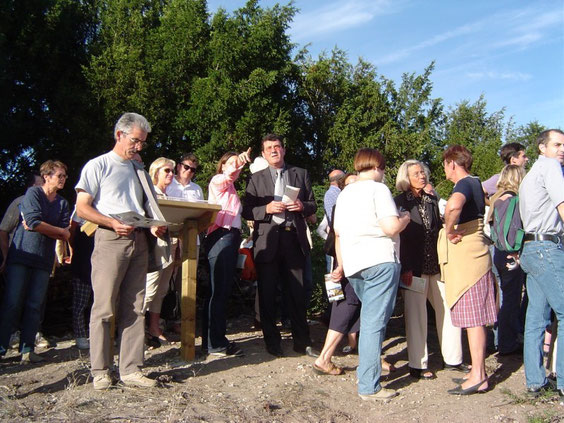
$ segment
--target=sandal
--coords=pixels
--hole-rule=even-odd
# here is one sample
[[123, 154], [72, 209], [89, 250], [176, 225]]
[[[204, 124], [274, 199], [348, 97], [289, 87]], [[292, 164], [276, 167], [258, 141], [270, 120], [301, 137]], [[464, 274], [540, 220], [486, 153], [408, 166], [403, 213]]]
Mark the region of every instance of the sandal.
[[436, 376], [433, 372], [426, 369], [422, 369], [412, 368], [410, 366], [409, 371], [410, 376], [416, 379], [427, 380], [431, 380], [436, 378]]
[[396, 369], [394, 365], [388, 362], [384, 359], [382, 359], [381, 362], [381, 366], [382, 370], [386, 371], [390, 373], [396, 371]]
[[324, 369], [318, 366], [314, 363], [313, 362], [312, 368], [314, 372], [315, 373], [319, 375], [333, 375], [335, 376], [343, 374], [343, 369], [334, 365], [332, 362], [330, 367], [328, 369]]

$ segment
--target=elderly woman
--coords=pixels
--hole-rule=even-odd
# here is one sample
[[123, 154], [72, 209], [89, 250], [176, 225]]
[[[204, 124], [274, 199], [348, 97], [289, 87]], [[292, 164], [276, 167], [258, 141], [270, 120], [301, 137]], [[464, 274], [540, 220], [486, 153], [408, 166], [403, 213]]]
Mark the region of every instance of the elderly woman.
[[[526, 275], [519, 265], [513, 265], [514, 259], [507, 259], [508, 253], [495, 248], [493, 260], [500, 277], [501, 298], [501, 304], [497, 319], [497, 348], [500, 355], [509, 355], [523, 350], [519, 339], [523, 334], [524, 311], [522, 305], [522, 293]], [[494, 210], [498, 210], [512, 197], [518, 194], [521, 182], [525, 176], [525, 171], [522, 166], [512, 165], [506, 165], [500, 174], [497, 186], [497, 191], [490, 199], [491, 206], [486, 221], [492, 223]]]
[[19, 327], [21, 328], [19, 351], [22, 355], [22, 362], [36, 362], [43, 361], [42, 357], [34, 353], [35, 339], [40, 321], [41, 306], [46, 294], [50, 275], [55, 259], [55, 244], [57, 239], [68, 241], [70, 235], [69, 228], [69, 207], [67, 201], [56, 193], [63, 188], [67, 179], [66, 165], [59, 161], [48, 160], [41, 165], [40, 173], [45, 182], [41, 187], [32, 187], [28, 189], [20, 207], [23, 220], [18, 226], [8, 253], [6, 272], [6, 282], [4, 296], [0, 312], [0, 356], [5, 354], [8, 348], [10, 335]]
[[221, 205], [222, 209], [217, 215], [215, 222], [208, 230], [204, 245], [207, 253], [210, 269], [210, 291], [208, 300], [204, 311], [203, 334], [202, 346], [212, 354], [219, 356], [240, 356], [244, 353], [235, 343], [229, 342], [226, 336], [226, 303], [230, 293], [235, 274], [240, 241], [241, 217], [242, 206], [234, 185], [244, 165], [251, 162], [250, 149], [240, 154], [232, 152], [225, 153], [218, 162], [216, 175], [210, 180], [208, 203]]
[[484, 392], [489, 388], [485, 365], [486, 341], [486, 326], [496, 322], [495, 281], [491, 268], [492, 264], [487, 241], [483, 231], [483, 219], [485, 208], [485, 199], [479, 178], [469, 175], [473, 160], [470, 152], [462, 145], [453, 145], [443, 152], [443, 164], [446, 178], [454, 183], [454, 189], [446, 205], [445, 216], [445, 226], [439, 234], [438, 249], [442, 277], [445, 282], [446, 300], [451, 310], [451, 318], [454, 326], [467, 329], [468, 340], [472, 363], [472, 367], [467, 379], [460, 380], [460, 385], [448, 391], [450, 394], [467, 395], [479, 392]]
[[332, 274], [336, 278], [347, 277], [361, 303], [358, 379], [358, 394], [364, 400], [386, 400], [395, 396], [395, 391], [383, 388], [380, 383], [381, 369], [380, 354], [387, 324], [393, 310], [398, 287], [400, 273], [399, 254], [399, 234], [407, 225], [410, 219], [408, 213], [402, 213], [398, 217], [398, 212], [389, 189], [381, 182], [384, 176], [385, 160], [379, 151], [369, 148], [362, 148], [356, 154], [354, 160], [354, 168], [358, 173], [358, 181], [348, 187], [338, 196], [334, 222], [338, 266]]
[[[410, 214], [411, 221], [400, 235], [401, 282], [407, 288], [402, 290], [405, 306], [404, 311], [410, 376], [419, 379], [432, 379], [436, 377], [431, 371], [426, 371], [428, 362], [427, 339], [427, 299], [435, 310], [435, 317], [441, 350], [446, 368], [455, 368], [462, 364], [461, 329], [453, 326], [450, 317], [450, 313], [446, 304], [444, 283], [439, 280], [439, 266], [436, 246], [439, 232], [442, 225], [438, 207], [438, 199], [431, 190], [429, 194], [424, 190], [429, 183], [425, 166], [417, 160], [408, 160], [400, 166], [396, 180], [396, 189], [401, 192], [394, 200], [399, 209], [407, 210]], [[424, 283], [421, 290], [412, 289], [413, 276], [423, 279]]]
[[[170, 342], [164, 335], [159, 323], [162, 304], [170, 285], [170, 280], [175, 269], [174, 262], [174, 254], [177, 244], [177, 239], [173, 237], [170, 249], [159, 249], [159, 251], [167, 251], [171, 254], [161, 257], [162, 269], [158, 271], [147, 273], [144, 307], [143, 309], [148, 311], [148, 344], [153, 347], [158, 347], [164, 343]], [[171, 183], [174, 177], [174, 172], [175, 162], [169, 158], [160, 157], [151, 164], [149, 170], [149, 174], [152, 180], [158, 198], [166, 198], [166, 189]], [[156, 243], [166, 243], [166, 239], [158, 239]]]

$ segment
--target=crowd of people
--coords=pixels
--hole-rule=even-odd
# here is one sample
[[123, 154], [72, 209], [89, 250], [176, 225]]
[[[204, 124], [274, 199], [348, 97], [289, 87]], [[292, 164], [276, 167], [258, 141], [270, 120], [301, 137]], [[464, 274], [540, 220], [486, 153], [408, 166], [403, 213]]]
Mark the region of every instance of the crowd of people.
[[[485, 364], [490, 326], [494, 328], [494, 346], [499, 355], [524, 354], [527, 391], [533, 396], [550, 389], [564, 393], [564, 348], [564, 338], [548, 335], [564, 318], [564, 291], [562, 238], [564, 234], [564, 132], [554, 129], [542, 132], [538, 138], [539, 158], [526, 174], [527, 158], [522, 145], [513, 142], [502, 147], [503, 170], [483, 183], [471, 173], [473, 159], [469, 150], [460, 144], [448, 147], [442, 155], [445, 177], [455, 185], [442, 212], [425, 163], [414, 159], [405, 160], [397, 172], [395, 197], [384, 182], [386, 158], [374, 148], [360, 148], [354, 158], [354, 175], [335, 169], [329, 175], [330, 186], [324, 198], [327, 274], [341, 285], [344, 298], [330, 303], [327, 335], [321, 352], [313, 350], [306, 313], [311, 291], [311, 241], [307, 223], [317, 211], [308, 171], [286, 163], [284, 139], [272, 133], [262, 138], [260, 167], [255, 161], [242, 199], [234, 186], [245, 166], [252, 162], [250, 148], [242, 153], [228, 152], [221, 157], [208, 188], [208, 202], [222, 207], [201, 241], [209, 265], [210, 285], [202, 316], [202, 351], [218, 356], [244, 356], [244, 350], [227, 338], [226, 311], [236, 272], [243, 220], [252, 228], [253, 261], [256, 268], [258, 316], [267, 353], [279, 358], [283, 356], [279, 323], [280, 313], [289, 320], [294, 352], [312, 357], [312, 371], [322, 375], [340, 375], [344, 371], [331, 360], [345, 338], [344, 352], [358, 351], [358, 395], [364, 400], [388, 400], [398, 393], [381, 385], [382, 369], [395, 370], [380, 355], [398, 292], [403, 296], [409, 375], [416, 380], [433, 380], [437, 375], [428, 367], [427, 326], [427, 300], [433, 308], [444, 369], [462, 372], [449, 394], [464, 395], [485, 392], [490, 388]], [[154, 220], [164, 220], [158, 205], [159, 198], [204, 202], [203, 190], [193, 179], [200, 165], [194, 154], [185, 154], [179, 162], [160, 156], [145, 170], [140, 157], [152, 127], [139, 113], [124, 113], [114, 127], [114, 149], [87, 162], [76, 185], [76, 205], [72, 215], [67, 201], [57, 193], [66, 183], [66, 165], [58, 161], [45, 161], [25, 194], [13, 201], [0, 225], [0, 243], [5, 284], [0, 313], [0, 357], [8, 351], [12, 334], [20, 330], [19, 349], [24, 363], [45, 360], [33, 351], [43, 316], [48, 283], [54, 265], [56, 241], [70, 243], [72, 254], [73, 294], [73, 326], [77, 348], [89, 350], [94, 390], [113, 386], [113, 334], [117, 333], [120, 381], [127, 386], [154, 388], [156, 381], [142, 374], [145, 344], [156, 348], [172, 340], [160, 327], [162, 303], [177, 273], [182, 240], [165, 226], [138, 228], [112, 216], [131, 211]], [[500, 245], [496, 222], [510, 210], [516, 213], [517, 236], [502, 241], [520, 244], [514, 251]], [[548, 374], [543, 363], [546, 340], [551, 340], [555, 372]], [[466, 329], [471, 364], [463, 362], [462, 329]], [[92, 297], [89, 329], [83, 317]]]

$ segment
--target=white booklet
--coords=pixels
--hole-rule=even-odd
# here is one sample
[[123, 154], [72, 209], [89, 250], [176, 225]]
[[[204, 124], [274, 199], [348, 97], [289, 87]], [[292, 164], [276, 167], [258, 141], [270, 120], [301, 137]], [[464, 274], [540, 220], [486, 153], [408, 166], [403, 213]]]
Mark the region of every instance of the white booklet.
[[149, 228], [153, 226], [168, 226], [173, 224], [165, 221], [156, 220], [143, 216], [138, 213], [133, 211], [127, 212], [114, 214], [110, 214], [111, 217], [114, 218], [124, 224], [136, 227], [145, 228]]
[[298, 197], [300, 190], [300, 188], [287, 185], [286, 185], [284, 193], [282, 200], [283, 203], [287, 204], [296, 201]]
[[426, 291], [426, 279], [420, 277], [414, 276], [412, 276], [412, 281], [410, 286], [407, 286], [402, 283], [400, 278], [400, 288], [406, 289], [424, 294]]

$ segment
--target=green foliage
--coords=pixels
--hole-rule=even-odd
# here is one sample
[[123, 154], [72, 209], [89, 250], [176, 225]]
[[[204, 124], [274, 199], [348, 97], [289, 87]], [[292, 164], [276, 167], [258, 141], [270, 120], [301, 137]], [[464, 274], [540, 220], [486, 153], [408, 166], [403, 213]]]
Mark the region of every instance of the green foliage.
[[[265, 133], [275, 132], [285, 136], [288, 162], [308, 169], [314, 184], [324, 183], [332, 167], [352, 171], [353, 156], [361, 146], [381, 149], [387, 159], [387, 184], [393, 188], [397, 169], [405, 159], [418, 158], [430, 165], [434, 183], [445, 197], [450, 193], [450, 183], [444, 182], [441, 154], [446, 146], [457, 142], [468, 146], [474, 155], [474, 172], [484, 180], [502, 167], [497, 153], [502, 142], [519, 141], [527, 146], [530, 158], [537, 157], [535, 138], [545, 127], [536, 121], [515, 129], [511, 120], [505, 123], [504, 110], [488, 113], [484, 96], [472, 104], [467, 99], [445, 112], [441, 99], [432, 97], [434, 62], [419, 73], [404, 73], [398, 86], [362, 59], [353, 66], [344, 51], [336, 48], [313, 59], [305, 48], [295, 54], [287, 31], [297, 10], [292, 5], [263, 8], [258, 0], [251, 0], [231, 14], [221, 9], [209, 15], [206, 0], [6, 0], [0, 4], [0, 120], [4, 132], [0, 140], [0, 187], [4, 195], [1, 208], [23, 190], [24, 172], [49, 158], [59, 158], [69, 165], [69, 178], [65, 196], [73, 201], [72, 187], [85, 161], [113, 147], [112, 130], [116, 120], [124, 111], [135, 111], [145, 115], [153, 125], [149, 148], [142, 153], [147, 166], [159, 155], [176, 159], [184, 152], [196, 152], [201, 164], [197, 182], [205, 189], [218, 159], [225, 151], [253, 148], [253, 155], [260, 155], [260, 140]], [[238, 189], [242, 190], [247, 174], [245, 170]]]

